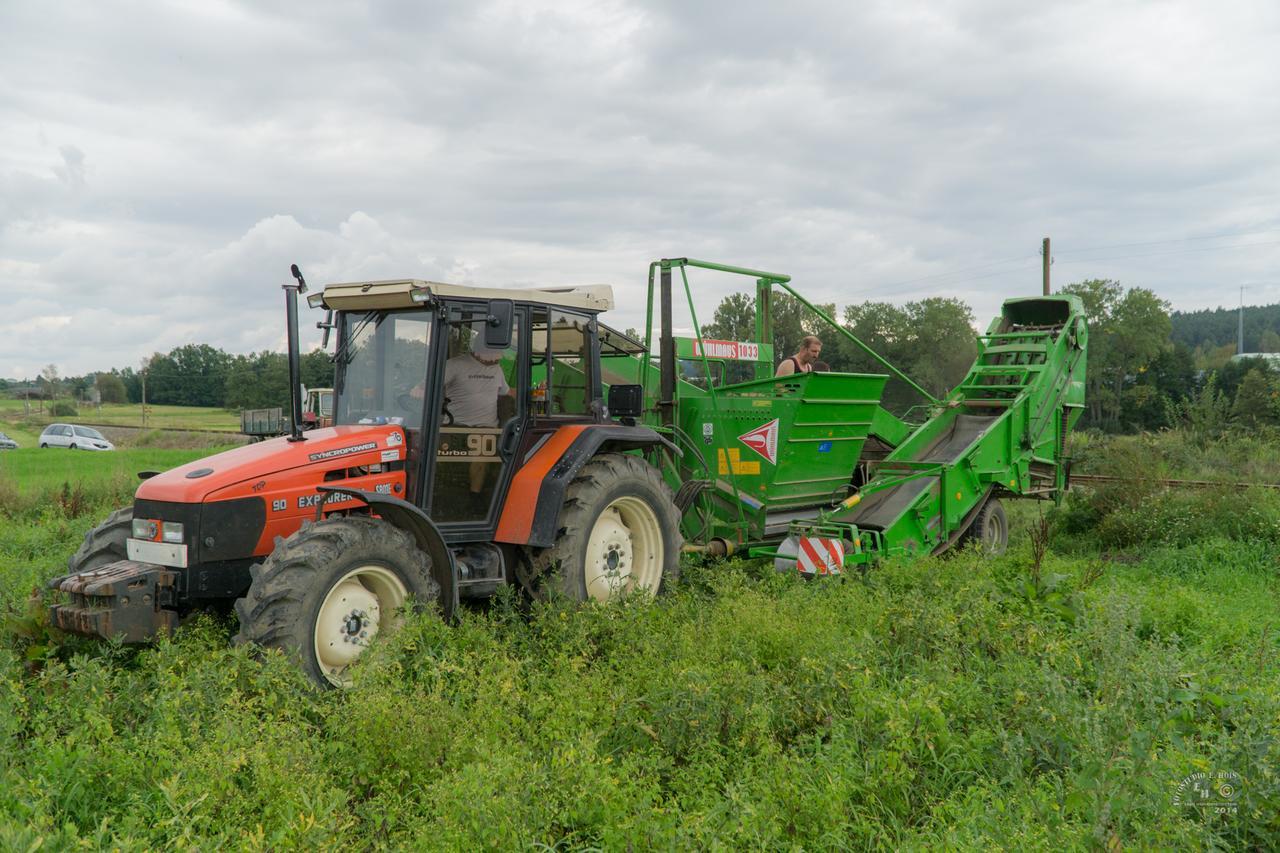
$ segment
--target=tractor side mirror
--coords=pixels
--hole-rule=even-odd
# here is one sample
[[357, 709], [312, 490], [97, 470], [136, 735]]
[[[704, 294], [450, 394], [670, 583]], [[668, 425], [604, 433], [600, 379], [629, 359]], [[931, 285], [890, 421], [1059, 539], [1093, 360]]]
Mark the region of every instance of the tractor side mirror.
[[615, 384], [609, 387], [606, 405], [610, 416], [634, 418], [643, 415], [643, 386], [636, 384], [627, 385]]
[[484, 337], [484, 345], [486, 349], [503, 350], [509, 348], [511, 344], [514, 313], [514, 301], [506, 299], [489, 300], [487, 308], [487, 313]]

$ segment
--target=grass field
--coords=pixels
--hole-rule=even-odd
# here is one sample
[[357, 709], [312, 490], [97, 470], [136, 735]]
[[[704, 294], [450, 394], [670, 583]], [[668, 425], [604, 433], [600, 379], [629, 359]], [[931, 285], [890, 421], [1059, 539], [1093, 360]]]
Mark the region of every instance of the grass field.
[[[16, 424], [25, 420], [33, 424], [60, 422], [113, 425], [138, 427], [143, 425], [141, 404], [103, 404], [100, 409], [87, 405], [78, 406], [79, 415], [68, 417], [54, 417], [48, 414], [48, 400], [43, 414], [37, 414], [35, 402], [31, 403], [31, 412], [27, 414], [22, 400], [0, 399], [0, 425], [5, 422]], [[146, 425], [151, 428], [163, 428], [239, 432], [240, 427], [239, 414], [221, 408], [153, 405], [149, 405]], [[8, 427], [1, 425], [0, 430], [9, 432]]]
[[129, 449], [112, 452], [72, 451], [60, 448], [41, 449], [37, 447], [26, 447], [0, 453], [0, 492], [13, 492], [29, 495], [60, 489], [64, 483], [71, 489], [87, 490], [105, 494], [126, 494], [138, 485], [136, 474], [140, 471], [162, 471], [214, 452], [218, 448], [203, 448], [187, 450], [152, 448]]
[[[1051, 549], [1038, 561], [1026, 529], [1039, 520], [1035, 507], [1019, 506], [1010, 554], [992, 561], [973, 553], [882, 565], [863, 576], [810, 584], [749, 561], [688, 564], [682, 585], [669, 597], [581, 608], [554, 603], [528, 608], [509, 596], [449, 627], [430, 616], [413, 617], [361, 663], [353, 690], [315, 694], [286, 660], [230, 648], [231, 619], [202, 616], [171, 641], [140, 650], [50, 637], [28, 597], [33, 586], [62, 567], [87, 528], [125, 495], [105, 468], [82, 478], [84, 505], [22, 497], [0, 506], [0, 749], [0, 849], [124, 848], [591, 849], [755, 848], [1276, 849], [1280, 834], [1280, 495], [1227, 492], [1082, 495], [1053, 517]], [[1233, 786], [1219, 814], [1185, 805], [1199, 778]]]

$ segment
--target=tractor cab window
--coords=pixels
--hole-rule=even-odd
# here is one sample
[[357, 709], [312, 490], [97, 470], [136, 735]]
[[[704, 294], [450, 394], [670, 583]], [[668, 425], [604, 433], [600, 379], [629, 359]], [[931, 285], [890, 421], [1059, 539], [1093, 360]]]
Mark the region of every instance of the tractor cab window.
[[597, 339], [600, 355], [600, 364], [601, 382], [606, 385], [621, 384], [640, 384], [640, 361], [638, 357], [645, 352], [645, 345], [635, 338], [635, 333], [630, 330], [625, 334], [605, 325], [597, 320]]
[[343, 314], [340, 328], [341, 338], [335, 360], [337, 364], [336, 409], [334, 420], [335, 424], [401, 424], [414, 431], [422, 426], [427, 359], [432, 314], [421, 309]]
[[590, 414], [597, 380], [592, 367], [591, 344], [591, 319], [587, 316], [563, 311], [538, 308], [533, 313], [532, 338], [533, 399], [535, 411], [541, 414], [582, 416]]
[[712, 387], [718, 388], [727, 385], [752, 381], [755, 377], [755, 363], [747, 361], [714, 359], [708, 358], [705, 365], [701, 357], [678, 359], [679, 369], [678, 374], [681, 379], [699, 388], [705, 389], [708, 384], [707, 376], [709, 371]]
[[503, 436], [514, 427], [517, 414], [516, 388], [520, 387], [517, 352], [520, 335], [518, 314], [514, 323], [511, 346], [504, 350], [489, 349], [483, 343], [488, 308], [482, 304], [463, 304], [449, 307], [443, 386], [439, 399], [441, 423], [436, 450], [436, 463], [431, 512], [436, 521], [447, 523], [484, 521], [489, 515], [494, 493], [501, 480], [503, 462]]
[[705, 364], [701, 358], [685, 358], [678, 361], [679, 368], [678, 375], [682, 380], [702, 389], [707, 389], [709, 372], [712, 387], [719, 387], [725, 384], [725, 362], [718, 360], [708, 359]]

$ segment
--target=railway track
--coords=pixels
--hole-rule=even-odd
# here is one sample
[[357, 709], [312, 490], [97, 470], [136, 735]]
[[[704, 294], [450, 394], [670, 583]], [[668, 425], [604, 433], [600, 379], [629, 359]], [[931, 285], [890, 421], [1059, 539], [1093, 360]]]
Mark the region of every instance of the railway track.
[[1239, 482], [1235, 481], [1216, 481], [1157, 478], [1134, 478], [1111, 475], [1091, 474], [1078, 474], [1072, 473], [1069, 478], [1071, 486], [1078, 485], [1125, 483], [1150, 483], [1172, 488], [1227, 488], [1242, 489], [1254, 487], [1272, 489], [1280, 489], [1280, 483]]

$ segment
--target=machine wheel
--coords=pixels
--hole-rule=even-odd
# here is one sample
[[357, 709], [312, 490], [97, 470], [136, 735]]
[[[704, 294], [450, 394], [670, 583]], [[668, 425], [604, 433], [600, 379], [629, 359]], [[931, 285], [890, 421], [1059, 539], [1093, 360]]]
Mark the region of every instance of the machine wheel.
[[1008, 540], [1008, 522], [1001, 502], [992, 496], [985, 504], [974, 519], [964, 538], [965, 543], [973, 542], [978, 543], [983, 552], [989, 556], [1000, 556], [1006, 552]]
[[534, 555], [534, 577], [574, 600], [607, 600], [615, 595], [641, 588], [656, 595], [678, 580], [681, 545], [680, 516], [671, 492], [658, 470], [637, 456], [608, 453], [596, 456], [583, 467], [567, 489], [556, 543]]
[[399, 609], [412, 597], [421, 605], [438, 600], [440, 587], [431, 575], [431, 560], [408, 533], [384, 521], [362, 516], [347, 516], [307, 525], [289, 538], [279, 541], [271, 555], [251, 569], [252, 582], [247, 595], [234, 603], [241, 628], [232, 641], [237, 644], [252, 642], [267, 648], [277, 648], [295, 656], [310, 679], [320, 687], [350, 686], [349, 666], [375, 638], [382, 628], [393, 626]]
[[72, 574], [88, 571], [116, 561], [127, 559], [126, 540], [131, 536], [133, 512], [133, 507], [129, 506], [114, 511], [100, 524], [87, 533], [80, 547], [68, 560], [68, 570]]

